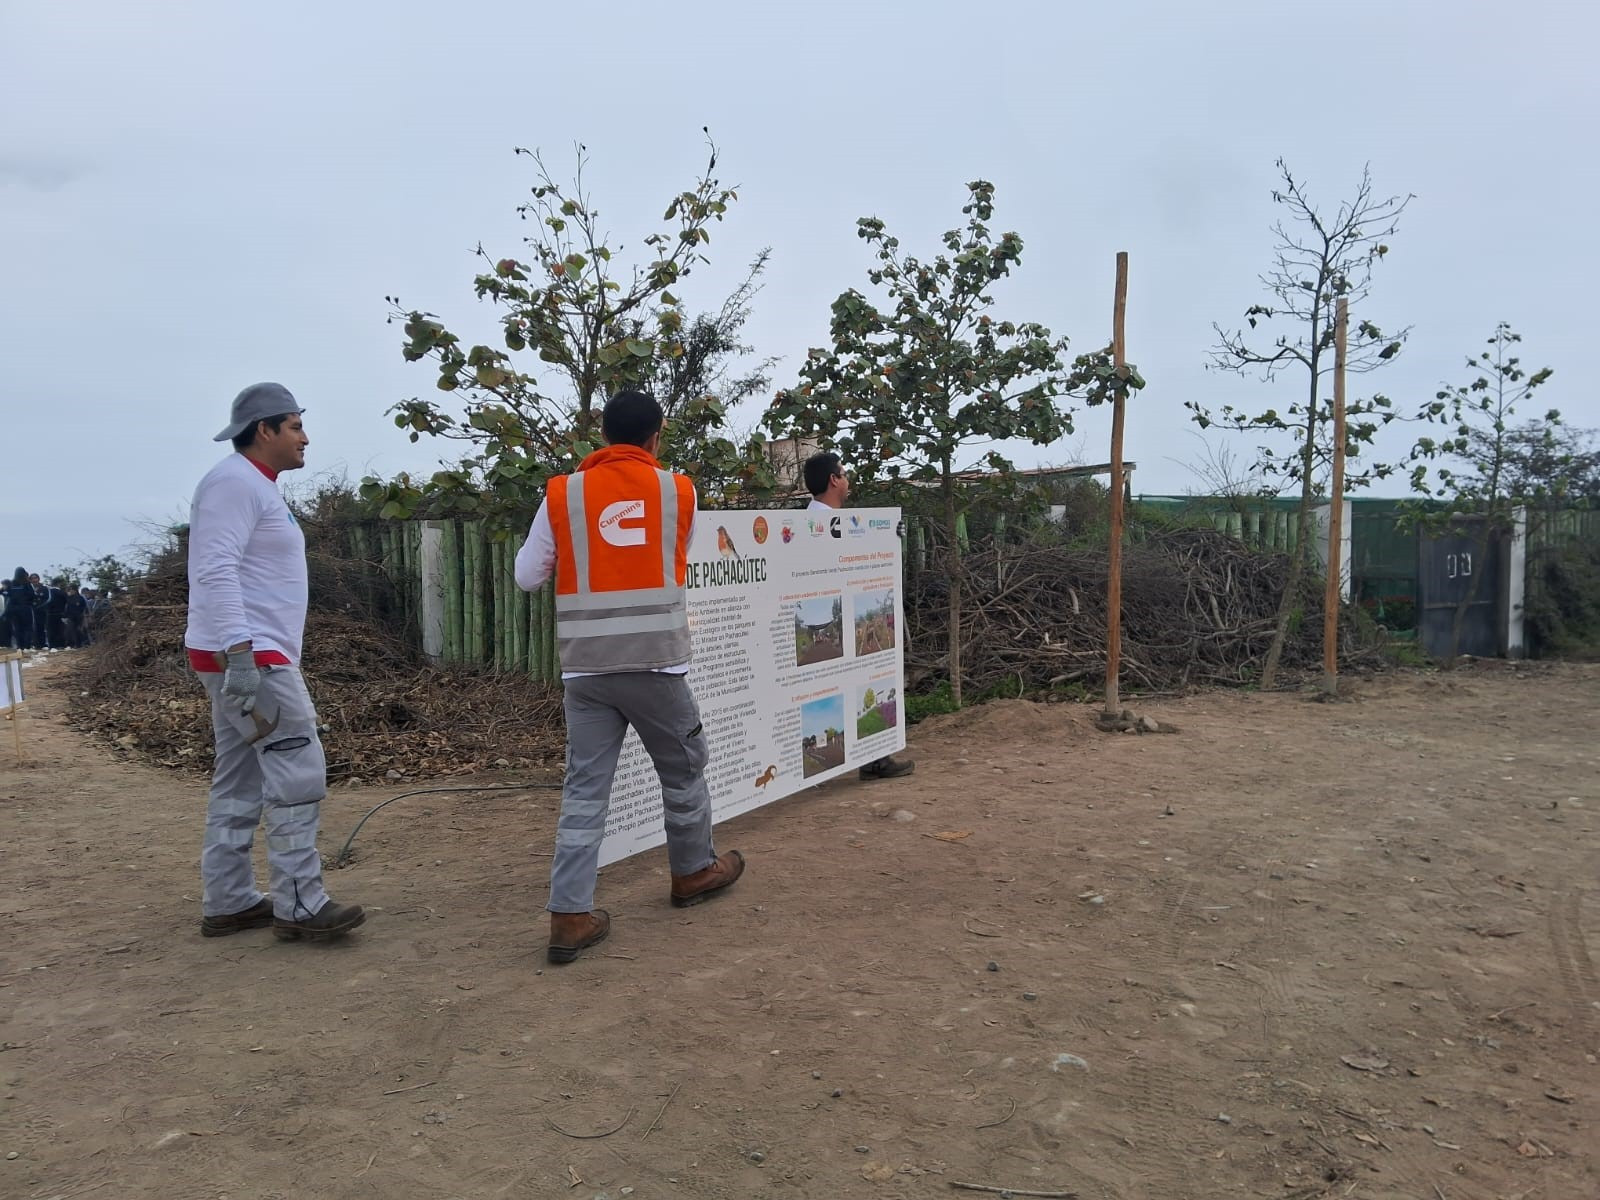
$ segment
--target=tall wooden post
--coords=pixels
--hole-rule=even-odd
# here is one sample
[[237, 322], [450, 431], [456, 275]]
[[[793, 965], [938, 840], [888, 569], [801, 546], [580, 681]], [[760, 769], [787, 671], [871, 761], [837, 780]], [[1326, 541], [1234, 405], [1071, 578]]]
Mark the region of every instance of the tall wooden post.
[[1344, 473], [1346, 438], [1345, 388], [1348, 309], [1348, 299], [1340, 298], [1336, 310], [1334, 395], [1333, 402], [1334, 425], [1325, 596], [1323, 663], [1324, 667], [1323, 688], [1328, 695], [1337, 695], [1338, 618], [1342, 592], [1342, 543]]
[[1120, 712], [1119, 686], [1121, 623], [1121, 579], [1124, 514], [1124, 490], [1123, 443], [1125, 407], [1120, 375], [1126, 364], [1124, 331], [1128, 268], [1128, 252], [1117, 252], [1112, 345], [1113, 363], [1119, 374], [1113, 407], [1111, 455], [1109, 556], [1108, 561], [1106, 673], [1104, 714], [1114, 719]]

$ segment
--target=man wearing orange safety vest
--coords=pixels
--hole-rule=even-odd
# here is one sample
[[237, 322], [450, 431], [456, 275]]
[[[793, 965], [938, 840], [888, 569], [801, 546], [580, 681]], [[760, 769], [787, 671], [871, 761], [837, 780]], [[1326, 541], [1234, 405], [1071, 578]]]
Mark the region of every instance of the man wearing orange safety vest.
[[610, 915], [593, 907], [599, 853], [617, 761], [628, 726], [633, 726], [654, 763], [662, 788], [673, 906], [695, 905], [735, 883], [745, 868], [738, 850], [718, 856], [713, 845], [710, 795], [704, 775], [709, 750], [700, 714], [686, 678], [691, 652], [685, 588], [687, 557], [696, 511], [696, 494], [688, 478], [662, 470], [656, 460], [664, 419], [657, 401], [640, 391], [623, 391], [609, 399], [601, 416], [607, 446], [585, 458], [575, 474], [553, 477], [515, 564], [516, 583], [533, 592], [555, 574], [556, 638], [562, 671], [567, 738], [566, 772], [551, 876], [549, 962], [567, 963], [609, 934]]

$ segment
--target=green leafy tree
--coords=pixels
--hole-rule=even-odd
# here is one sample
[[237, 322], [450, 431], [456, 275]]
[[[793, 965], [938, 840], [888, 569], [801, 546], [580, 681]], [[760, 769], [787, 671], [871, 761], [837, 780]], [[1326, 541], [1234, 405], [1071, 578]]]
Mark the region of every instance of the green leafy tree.
[[[480, 245], [475, 252], [485, 267], [474, 279], [475, 294], [500, 309], [501, 344], [467, 346], [433, 313], [405, 308], [392, 296], [390, 320], [403, 324], [405, 359], [435, 363], [438, 390], [456, 395], [456, 404], [416, 397], [393, 406], [394, 421], [416, 440], [424, 435], [460, 441], [467, 451], [459, 464], [418, 487], [408, 478], [364, 481], [361, 494], [387, 517], [406, 517], [428, 500], [441, 501], [450, 511], [525, 514], [536, 505], [546, 479], [575, 465], [598, 444], [598, 408], [613, 391], [670, 377], [663, 364], [685, 357], [694, 342], [676, 287], [705, 257], [711, 224], [721, 221], [737, 194], [717, 181], [714, 145], [703, 173], [667, 203], [661, 229], [644, 237], [642, 261], [627, 266], [613, 249], [584, 181], [586, 151], [581, 147], [571, 188], [557, 182], [537, 152], [517, 149], [536, 165], [536, 185], [517, 213], [534, 226], [519, 257], [494, 257]], [[725, 416], [718, 404], [686, 390], [675, 402], [679, 413], [704, 435], [717, 429]], [[738, 448], [708, 436], [700, 449], [717, 465]], [[707, 353], [727, 355], [713, 344]]]
[[[1332, 455], [1331, 377], [1335, 362], [1335, 317], [1339, 299], [1356, 308], [1369, 294], [1374, 266], [1386, 255], [1410, 196], [1377, 197], [1366, 169], [1353, 196], [1331, 213], [1319, 208], [1282, 159], [1277, 160], [1280, 183], [1271, 198], [1286, 214], [1271, 227], [1275, 240], [1272, 266], [1260, 278], [1271, 299], [1245, 309], [1246, 329], [1214, 326], [1218, 339], [1211, 356], [1211, 368], [1257, 378], [1274, 385], [1287, 380], [1286, 401], [1257, 411], [1228, 404], [1215, 411], [1196, 401], [1185, 402], [1198, 426], [1260, 436], [1252, 469], [1275, 491], [1298, 487], [1297, 547], [1278, 608], [1275, 633], [1263, 666], [1260, 686], [1271, 688], [1306, 574], [1311, 549], [1312, 514], [1319, 492], [1324, 490]], [[1375, 395], [1348, 403], [1345, 486], [1352, 490], [1393, 473], [1395, 464], [1361, 461], [1359, 452], [1400, 415], [1387, 397]], [[1350, 332], [1346, 369], [1351, 375], [1370, 372], [1395, 359], [1409, 330], [1387, 333], [1369, 320], [1360, 320]]]
[[1600, 450], [1595, 447], [1595, 432], [1533, 418], [1497, 434], [1492, 428], [1471, 428], [1468, 434], [1468, 457], [1481, 462], [1495, 453], [1494, 442], [1498, 439], [1504, 485], [1508, 494], [1538, 508], [1567, 507], [1591, 507], [1600, 502]]
[[667, 418], [663, 455], [669, 463], [684, 464], [692, 471], [702, 503], [727, 504], [770, 491], [776, 483], [765, 437], [757, 431], [740, 438], [729, 428], [729, 413], [743, 402], [768, 391], [776, 357], [755, 358], [756, 350], [740, 338], [771, 253], [764, 248], [749, 267], [746, 277], [715, 312], [701, 312], [688, 323], [680, 340], [682, 354], [654, 356], [638, 383], [658, 399]]
[[73, 575], [72, 581], [93, 588], [98, 594], [108, 597], [118, 596], [126, 592], [143, 573], [139, 568], [111, 555], [104, 555], [85, 562]]
[[[796, 386], [780, 391], [766, 416], [770, 430], [816, 440], [837, 450], [859, 478], [880, 477], [936, 487], [942, 505], [931, 524], [948, 583], [949, 669], [953, 699], [960, 701], [961, 548], [956, 535], [958, 518], [969, 502], [956, 477], [964, 470], [981, 464], [1005, 472], [1011, 465], [994, 443], [1015, 437], [1046, 445], [1071, 432], [1071, 416], [1061, 402], [1075, 379], [1062, 362], [1067, 343], [1040, 324], [994, 319], [991, 288], [1020, 263], [1023, 243], [1019, 234], [990, 232], [995, 186], [982, 180], [969, 183], [965, 226], [943, 234], [943, 250], [926, 262], [904, 251], [879, 218], [860, 218], [856, 233], [875, 250], [877, 263], [868, 273], [869, 282], [885, 296], [881, 304], [852, 288], [832, 304], [831, 347], [810, 350]], [[1083, 370], [1109, 381], [1114, 371], [1105, 355]]]
[[[1422, 459], [1411, 474], [1414, 490], [1447, 503], [1448, 511], [1425, 514], [1420, 521], [1425, 529], [1461, 534], [1472, 529], [1476, 542], [1475, 561], [1486, 562], [1492, 541], [1507, 534], [1513, 524], [1515, 508], [1530, 504], [1541, 506], [1560, 501], [1567, 482], [1559, 471], [1530, 475], [1522, 464], [1530, 454], [1554, 467], [1559, 453], [1560, 412], [1548, 409], [1542, 422], [1519, 429], [1512, 424], [1517, 412], [1554, 373], [1549, 366], [1529, 372], [1514, 351], [1523, 339], [1505, 322], [1500, 322], [1487, 340], [1488, 349], [1467, 360], [1468, 382], [1442, 388], [1435, 397], [1454, 426], [1454, 435], [1441, 440], [1422, 438], [1417, 447]], [[1467, 612], [1479, 594], [1485, 572], [1476, 571], [1454, 614], [1447, 663], [1456, 659]], [[1476, 518], [1470, 522], [1461, 521], [1463, 514]]]

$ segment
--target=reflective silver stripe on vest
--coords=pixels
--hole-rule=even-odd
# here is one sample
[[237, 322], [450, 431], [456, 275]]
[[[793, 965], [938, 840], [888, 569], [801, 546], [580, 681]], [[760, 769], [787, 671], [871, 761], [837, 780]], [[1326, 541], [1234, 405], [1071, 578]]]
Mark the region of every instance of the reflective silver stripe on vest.
[[595, 618], [587, 616], [558, 623], [558, 636], [564, 635], [569, 638], [593, 638], [621, 634], [671, 631], [685, 623], [682, 612], [666, 612], [651, 615], [631, 614], [624, 616]]
[[579, 472], [568, 476], [566, 494], [567, 520], [573, 543], [573, 550], [576, 566], [577, 590], [580, 595], [589, 592], [588, 568], [589, 564], [588, 531], [583, 502], [584, 490], [583, 474]]
[[662, 522], [663, 536], [661, 540], [662, 554], [662, 579], [664, 584], [672, 585], [675, 581], [677, 527], [679, 518], [678, 505], [678, 493], [673, 476], [669, 473], [658, 469], [657, 473], [661, 496], [663, 517]]
[[[636, 614], [643, 617], [676, 612], [679, 606], [675, 603], [634, 606], [630, 605], [587, 608], [559, 615], [558, 619], [569, 621], [576, 627], [580, 624], [587, 627], [600, 620], [625, 617]], [[615, 596], [627, 593], [613, 593], [613, 605]]]
[[[585, 511], [583, 472], [568, 476], [566, 507], [574, 560], [576, 593], [556, 596], [556, 641], [563, 670], [586, 672], [617, 672], [683, 665], [691, 656], [685, 589], [671, 581], [666, 586], [622, 591], [594, 592], [590, 580], [590, 531]], [[679, 504], [675, 478], [668, 472], [656, 470], [662, 502], [662, 579], [674, 581]]]
[[[567, 614], [590, 610], [609, 610], [617, 608], [617, 593], [600, 592], [556, 596], [556, 610], [558, 614]], [[674, 604], [682, 592], [677, 586], [632, 590], [624, 594], [629, 598], [625, 608], [639, 608], [654, 604], [665, 605]]]

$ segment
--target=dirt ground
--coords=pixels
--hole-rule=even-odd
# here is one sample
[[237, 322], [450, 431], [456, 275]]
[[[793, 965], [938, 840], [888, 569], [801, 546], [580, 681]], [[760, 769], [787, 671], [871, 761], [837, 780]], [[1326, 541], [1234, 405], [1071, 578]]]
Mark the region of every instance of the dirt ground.
[[[730, 822], [718, 841], [749, 856], [746, 880], [715, 904], [672, 910], [661, 851], [607, 869], [600, 896], [616, 920], [611, 940], [565, 969], [543, 963], [545, 877], [555, 808], [552, 792], [417, 796], [388, 806], [362, 829], [353, 866], [330, 873], [333, 894], [369, 906], [369, 923], [343, 945], [278, 944], [266, 930], [201, 940], [196, 869], [204, 780], [123, 764], [61, 721], [66, 689], [53, 662], [30, 673], [26, 767], [14, 765], [9, 727], [0, 726], [0, 1037], [0, 1195], [17, 1200], [360, 1197], [911, 1198], [981, 1194], [951, 1184], [1090, 1198], [1356, 1197], [1362, 1200], [1600, 1197], [1600, 1037], [1599, 666], [1497, 666], [1352, 680], [1344, 702], [1235, 692], [1143, 701], [1138, 710], [1181, 727], [1178, 736], [1100, 735], [1086, 706], [1003, 702], [911, 730], [916, 775], [898, 781], [831, 783]], [[322, 846], [331, 857], [364, 812], [394, 791], [336, 791], [326, 805]]]

